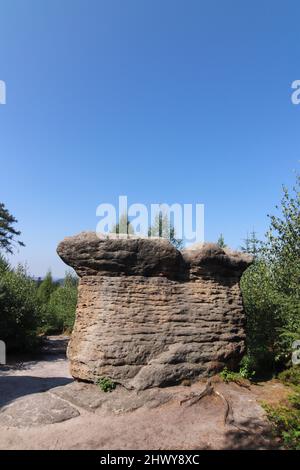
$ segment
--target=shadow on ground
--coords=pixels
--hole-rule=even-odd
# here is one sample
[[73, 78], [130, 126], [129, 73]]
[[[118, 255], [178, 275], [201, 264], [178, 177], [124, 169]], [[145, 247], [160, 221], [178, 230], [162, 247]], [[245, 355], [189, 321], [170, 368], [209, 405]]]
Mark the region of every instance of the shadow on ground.
[[44, 337], [41, 341], [40, 346], [33, 352], [9, 352], [7, 355], [7, 361], [6, 365], [0, 365], [0, 371], [7, 371], [15, 369], [24, 369], [28, 367], [32, 367], [33, 363], [41, 360], [46, 361], [55, 361], [58, 359], [66, 359], [66, 352], [68, 344], [70, 338], [67, 336], [54, 336], [50, 337]]
[[0, 408], [10, 403], [16, 399], [28, 395], [47, 391], [58, 386], [65, 385], [73, 381], [72, 379], [63, 377], [49, 377], [45, 378], [29, 376], [9, 376], [7, 375], [3, 377], [0, 377]]
[[9, 355], [7, 364], [0, 366], [0, 408], [8, 404], [19, 398], [33, 394], [49, 391], [53, 388], [68, 384], [74, 380], [69, 376], [66, 355], [66, 350], [69, 339], [69, 336], [53, 336], [43, 338], [42, 345], [39, 351], [32, 355], [20, 354]]
[[280, 444], [276, 439], [272, 438], [272, 432], [270, 426], [266, 423], [265, 427], [259, 426], [256, 420], [248, 419], [243, 422], [243, 429], [233, 428], [233, 427], [225, 433], [225, 438], [224, 440], [226, 443], [223, 449], [228, 450], [275, 450], [280, 448]]

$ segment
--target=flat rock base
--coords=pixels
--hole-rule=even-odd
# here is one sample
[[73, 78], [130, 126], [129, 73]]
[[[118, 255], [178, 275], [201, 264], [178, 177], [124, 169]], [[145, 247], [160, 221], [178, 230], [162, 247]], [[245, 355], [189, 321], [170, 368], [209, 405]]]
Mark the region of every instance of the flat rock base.
[[3, 407], [0, 413], [0, 426], [19, 427], [28, 427], [39, 426], [57, 423], [79, 416], [79, 411], [68, 403], [49, 393], [39, 393], [18, 399], [9, 405]]

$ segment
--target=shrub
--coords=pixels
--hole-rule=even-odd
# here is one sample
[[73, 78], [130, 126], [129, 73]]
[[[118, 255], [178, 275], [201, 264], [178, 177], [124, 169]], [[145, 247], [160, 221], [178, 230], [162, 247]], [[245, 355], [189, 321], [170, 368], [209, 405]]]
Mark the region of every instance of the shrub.
[[55, 333], [69, 333], [72, 331], [75, 319], [76, 306], [77, 302], [77, 278], [71, 274], [67, 274], [63, 285], [57, 288], [51, 293], [49, 301], [44, 307], [44, 315], [42, 329], [43, 332], [48, 334]]
[[0, 328], [1, 340], [5, 341], [8, 351], [14, 350], [23, 351], [30, 350], [38, 344], [37, 332], [41, 317], [41, 309], [37, 297], [36, 283], [28, 276], [25, 269], [20, 266], [15, 270], [10, 269], [9, 265], [2, 260], [0, 264]]
[[103, 378], [99, 378], [96, 383], [104, 393], [113, 391], [116, 387], [116, 385], [110, 378], [104, 377]]
[[52, 293], [58, 288], [58, 284], [53, 281], [51, 272], [49, 271], [48, 271], [45, 277], [39, 285], [38, 288], [38, 298], [41, 303], [41, 304], [46, 305], [49, 301]]
[[237, 372], [230, 371], [226, 366], [219, 374], [222, 379], [225, 383], [228, 383], [232, 381], [236, 381], [239, 377]]
[[254, 237], [246, 244], [246, 248], [256, 247], [252, 251], [255, 256], [255, 262], [244, 274], [241, 280], [241, 286], [247, 320], [247, 338], [248, 354], [252, 359], [258, 372], [270, 371], [275, 372], [291, 364], [292, 344], [295, 339], [299, 339], [300, 329], [300, 176], [297, 176], [296, 184], [291, 192], [284, 188], [280, 207], [275, 207], [281, 214], [269, 216], [270, 222], [270, 227], [264, 243], [259, 243]]
[[250, 356], [244, 356], [240, 363], [239, 375], [243, 378], [251, 380], [255, 375], [254, 365], [252, 360]]
[[300, 366], [296, 365], [284, 371], [279, 374], [278, 375], [279, 380], [285, 384], [289, 385], [291, 384], [296, 386], [300, 386]]
[[263, 404], [266, 413], [273, 426], [273, 430], [275, 435], [280, 438], [283, 444], [287, 449], [300, 450], [300, 366], [294, 366], [278, 374], [278, 379], [286, 385], [291, 386], [293, 392], [289, 395], [287, 404], [278, 406]]
[[222, 379], [225, 383], [234, 382], [239, 382], [243, 380], [243, 379], [247, 379], [249, 380], [254, 377], [255, 372], [251, 370], [249, 360], [247, 356], [245, 356], [242, 360], [240, 364], [240, 368], [238, 372], [236, 372], [229, 370], [226, 366], [219, 374]]
[[246, 316], [246, 323], [247, 345], [248, 356], [252, 363], [252, 366], [258, 374], [275, 370], [276, 359], [280, 356], [279, 339], [279, 329], [282, 325], [280, 313], [278, 307], [279, 301], [278, 296], [273, 288], [271, 272], [266, 262], [261, 259], [257, 259], [252, 266], [247, 269], [241, 279], [241, 288]]
[[300, 391], [299, 387], [294, 389], [294, 393], [289, 396], [289, 403], [285, 406], [276, 406], [263, 404], [263, 406], [267, 414], [268, 418], [271, 422], [273, 426], [273, 433], [280, 438], [283, 444], [287, 449], [296, 450], [300, 450]]

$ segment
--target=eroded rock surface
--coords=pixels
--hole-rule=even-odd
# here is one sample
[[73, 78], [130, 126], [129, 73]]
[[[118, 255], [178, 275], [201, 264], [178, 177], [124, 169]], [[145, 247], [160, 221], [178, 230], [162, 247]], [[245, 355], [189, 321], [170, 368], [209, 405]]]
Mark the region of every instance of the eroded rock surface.
[[135, 238], [97, 237], [94, 232], [85, 232], [76, 236], [67, 238], [58, 245], [58, 254], [66, 263], [74, 268], [80, 278], [76, 321], [68, 351], [73, 376], [81, 380], [94, 381], [100, 377], [107, 377], [129, 388], [142, 389], [179, 383], [184, 379], [193, 379], [210, 375], [227, 365], [237, 363], [244, 351], [244, 315], [239, 282], [241, 275], [252, 259], [240, 253], [226, 252], [213, 243], [199, 247], [195, 246], [179, 252], [167, 240]]
[[79, 416], [78, 410], [65, 401], [47, 392], [25, 396], [16, 400], [10, 404], [2, 408], [0, 412], [0, 426], [17, 427], [25, 427], [38, 426], [62, 422]]

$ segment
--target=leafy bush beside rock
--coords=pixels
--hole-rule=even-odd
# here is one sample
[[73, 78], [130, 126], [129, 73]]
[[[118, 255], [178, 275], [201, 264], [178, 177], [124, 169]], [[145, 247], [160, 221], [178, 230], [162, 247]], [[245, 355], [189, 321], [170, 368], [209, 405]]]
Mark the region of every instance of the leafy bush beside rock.
[[51, 294], [48, 303], [44, 304], [43, 331], [48, 334], [57, 333], [71, 333], [74, 324], [77, 299], [77, 278], [71, 274], [68, 273], [63, 281], [63, 285], [56, 288]]
[[278, 215], [270, 217], [270, 228], [266, 235], [266, 241], [262, 243], [252, 238], [251, 242], [252, 252], [255, 256], [255, 263], [247, 269], [241, 280], [241, 286], [247, 321], [247, 339], [248, 355], [255, 369], [260, 373], [274, 373], [291, 365], [292, 345], [294, 340], [300, 339], [300, 176], [298, 176], [293, 191], [289, 192], [285, 187], [280, 207], [276, 207]]
[[36, 284], [27, 274], [25, 269], [21, 267], [13, 271], [8, 264], [2, 259], [0, 259], [0, 332], [1, 340], [5, 341], [8, 351], [15, 350], [25, 351], [33, 349], [38, 344], [38, 338], [37, 334], [41, 319], [42, 309], [37, 297], [37, 291]]
[[6, 343], [7, 351], [32, 351], [40, 342], [42, 334], [58, 333], [71, 333], [74, 324], [77, 296], [77, 278], [71, 274], [67, 274], [61, 286], [53, 281], [50, 272], [40, 284], [31, 278], [24, 267], [20, 266], [16, 269], [12, 269], [7, 261], [0, 255], [0, 339]]

